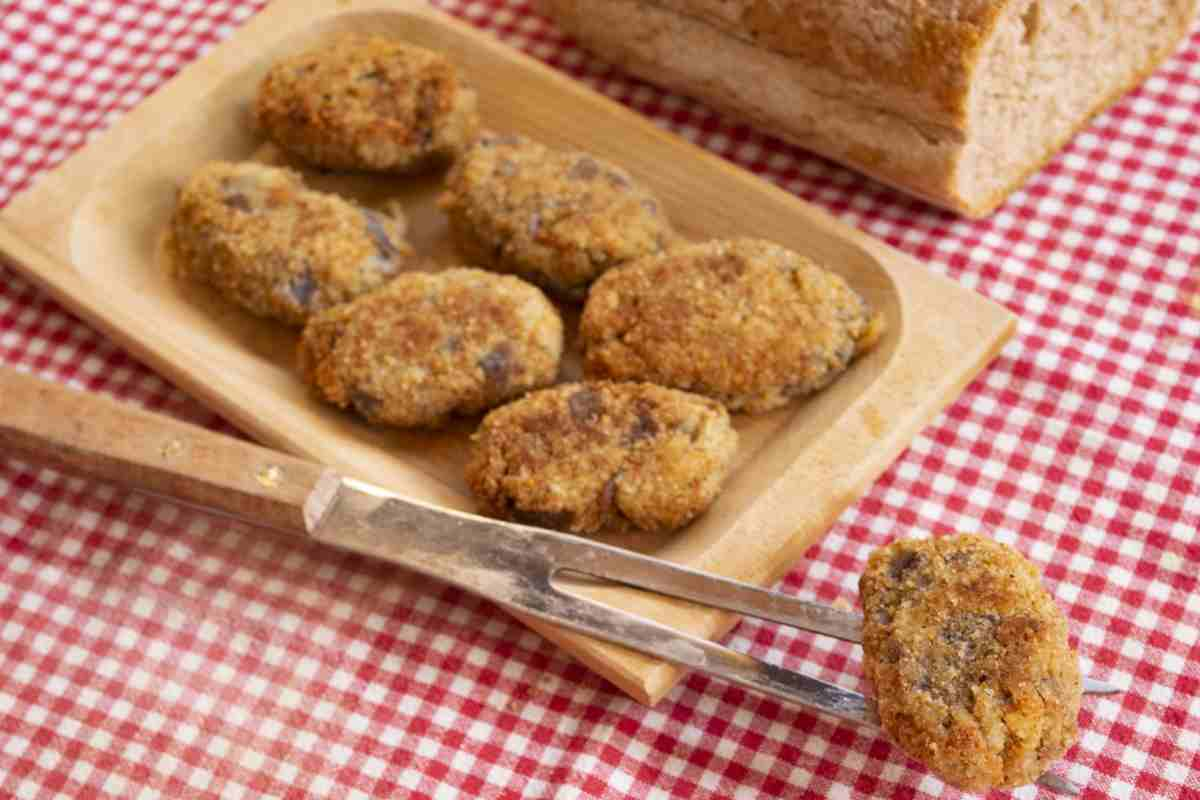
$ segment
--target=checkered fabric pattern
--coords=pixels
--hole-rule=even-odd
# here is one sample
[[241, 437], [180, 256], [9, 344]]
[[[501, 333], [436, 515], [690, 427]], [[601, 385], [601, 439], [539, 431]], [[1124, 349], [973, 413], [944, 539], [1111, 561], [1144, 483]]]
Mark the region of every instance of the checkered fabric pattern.
[[[956, 796], [880, 736], [695, 675], [653, 710], [638, 706], [485, 601], [371, 562], [313, 546], [262, 539], [250, 530], [172, 505], [0, 456], [0, 797], [739, 797]], [[856, 601], [856, 581], [872, 548], [913, 532], [981, 531], [1017, 547], [1035, 561], [1070, 620], [1086, 671], [1128, 689], [1118, 696], [1085, 700], [1079, 741], [1060, 766], [1091, 797], [1200, 798], [1200, 438], [1200, 34], [1122, 104], [1101, 117], [989, 220], [974, 222], [954, 218], [618, 72], [574, 46], [520, 2], [442, 0], [439, 5], [691, 139], [925, 261], [935, 270], [1006, 305], [1020, 316], [1019, 335], [952, 408], [932, 424], [783, 582], [783, 590], [824, 601]], [[253, 14], [260, 5], [244, 0], [6, 0], [0, 7], [0, 205]], [[232, 429], [59, 308], [8, 267], [0, 265], [0, 362], [232, 433]], [[744, 622], [730, 638], [734, 647], [862, 690], [860, 656], [854, 648], [768, 624]]]

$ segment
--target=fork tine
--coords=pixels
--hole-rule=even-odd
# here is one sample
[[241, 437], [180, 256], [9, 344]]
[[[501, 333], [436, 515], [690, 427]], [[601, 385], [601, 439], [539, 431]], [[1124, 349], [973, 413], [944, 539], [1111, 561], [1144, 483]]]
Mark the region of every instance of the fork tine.
[[557, 571], [570, 570], [633, 587], [649, 590], [714, 607], [764, 619], [854, 643], [861, 642], [861, 616], [819, 603], [803, 600], [746, 583], [721, 577], [629, 551], [590, 542], [574, 541], [564, 538], [555, 540], [551, 556]]
[[860, 694], [798, 672], [774, 665], [707, 640], [689, 635], [647, 619], [581, 596], [559, 590], [547, 582], [504, 602], [511, 608], [581, 632], [641, 651], [680, 665], [701, 671], [763, 693], [853, 722], [879, 728], [879, 721], [872, 701]]
[[1044, 788], [1056, 793], [1069, 796], [1077, 796], [1081, 794], [1080, 788], [1069, 780], [1061, 776], [1051, 772], [1046, 772], [1039, 777], [1036, 783]]
[[1120, 688], [1112, 684], [1085, 676], [1083, 679], [1083, 692], [1090, 694], [1112, 694], [1121, 692]]

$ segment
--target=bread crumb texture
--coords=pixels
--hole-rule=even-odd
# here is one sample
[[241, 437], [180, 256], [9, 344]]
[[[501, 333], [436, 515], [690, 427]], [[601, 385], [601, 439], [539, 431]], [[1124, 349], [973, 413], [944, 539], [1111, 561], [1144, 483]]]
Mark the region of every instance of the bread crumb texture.
[[535, 0], [535, 5], [580, 43], [631, 73], [697, 99], [775, 135], [860, 170], [901, 189], [961, 213], [983, 217], [1042, 166], [1094, 116], [1148, 76], [1184, 39], [1195, 17], [1198, 0], [1143, 0], [1133, 3], [1050, 0], [787, 0]]
[[715, 401], [651, 384], [596, 382], [565, 384], [528, 395], [487, 415], [475, 436], [465, 476], [484, 511], [494, 516], [579, 534], [677, 530], [710, 506], [731, 468], [738, 441], [726, 410]]
[[522, 136], [489, 134], [482, 137], [451, 170], [439, 203], [448, 216], [459, 251], [467, 262], [518, 275], [565, 299], [582, 300], [589, 284], [606, 270], [639, 257], [662, 252], [678, 240], [657, 199], [623, 169], [584, 152], [554, 150]]
[[413, 272], [400, 277], [381, 290], [312, 318], [302, 334], [298, 356], [300, 373], [324, 400], [343, 408], [352, 408], [370, 422], [406, 427], [437, 427], [453, 416], [480, 413], [532, 389], [555, 382], [563, 347], [563, 325], [557, 311], [539, 289], [518, 279], [469, 268], [452, 268], [439, 273]]
[[258, 315], [301, 326], [309, 316], [372, 291], [419, 262], [404, 236], [404, 219], [359, 207], [337, 196], [307, 189], [297, 172], [255, 163], [209, 162], [196, 171], [181, 190], [168, 228], [167, 247], [178, 276], [208, 284], [229, 300]]
[[448, 164], [477, 136], [479, 128], [476, 93], [461, 79], [457, 67], [443, 54], [381, 36], [345, 34], [319, 47], [285, 58], [273, 65], [260, 84], [255, 109], [258, 125], [275, 143], [313, 165], [333, 169], [410, 173]]
[[1005, 4], [1002, 0], [901, 0], [864, 9], [863, 4], [838, 0], [795, 0], [786, 4], [775, 0], [664, 0], [661, 4], [678, 12], [694, 14], [728, 32], [795, 59], [851, 78], [899, 85], [936, 98], [942, 109], [952, 114], [962, 112], [962, 65], [971, 61]]
[[1077, 655], [1069, 646], [1066, 618], [1040, 583], [1037, 568], [1011, 548], [979, 536], [965, 535], [950, 538], [900, 541], [873, 552], [859, 585], [864, 611], [864, 671], [873, 686], [883, 727], [902, 749], [947, 782], [967, 791], [1014, 787], [1035, 781], [1075, 741], [1082, 686]]
[[883, 332], [885, 322], [843, 279], [805, 257], [773, 243], [754, 239], [737, 239], [682, 246], [661, 255], [642, 259], [605, 274], [592, 288], [580, 323], [588, 378], [647, 381], [708, 396], [725, 404], [731, 411], [764, 412], [825, 387], [847, 368], [854, 357], [873, 346]]

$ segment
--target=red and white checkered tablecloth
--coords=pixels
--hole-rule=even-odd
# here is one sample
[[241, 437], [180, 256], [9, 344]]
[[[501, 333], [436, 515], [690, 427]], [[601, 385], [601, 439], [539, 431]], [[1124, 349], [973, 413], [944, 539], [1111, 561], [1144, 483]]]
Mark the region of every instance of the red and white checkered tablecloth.
[[[261, 539], [245, 528], [172, 505], [0, 457], [0, 797], [529, 797], [534, 798], [956, 796], [880, 736], [694, 675], [653, 710], [639, 706], [491, 605], [446, 586], [327, 549]], [[980, 223], [957, 219], [711, 113], [698, 104], [626, 77], [567, 42], [521, 2], [441, 0], [440, 6], [909, 253], [1020, 315], [1019, 336], [951, 409], [938, 419], [785, 580], [783, 590], [829, 602], [856, 599], [856, 580], [872, 548], [913, 531], [981, 531], [1016, 546], [1035, 561], [1069, 616], [1086, 671], [1129, 689], [1119, 696], [1085, 700], [1080, 739], [1061, 766], [1092, 797], [1200, 798], [1200, 269], [1200, 32], [1138, 91], [1096, 121], [994, 216]], [[0, 5], [0, 205], [252, 15], [260, 4], [246, 0], [1, 0]], [[10, 269], [0, 265], [0, 362], [226, 431], [233, 430], [58, 307]], [[861, 690], [857, 650], [770, 624], [744, 622], [731, 645]]]

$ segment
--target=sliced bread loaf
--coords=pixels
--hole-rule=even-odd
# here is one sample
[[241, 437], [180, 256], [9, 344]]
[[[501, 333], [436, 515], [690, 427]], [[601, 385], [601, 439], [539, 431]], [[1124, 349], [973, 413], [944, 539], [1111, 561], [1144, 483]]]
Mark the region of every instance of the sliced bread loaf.
[[535, 0], [539, 8], [584, 45], [638, 76], [697, 98], [779, 136], [937, 204], [971, 216], [987, 215], [1056, 153], [1088, 120], [1146, 77], [1179, 44], [1195, 16], [1198, 0], [795, 0]]

